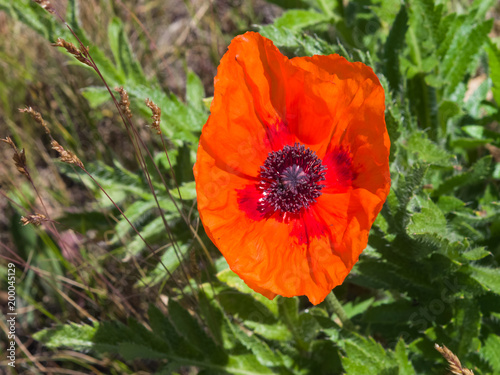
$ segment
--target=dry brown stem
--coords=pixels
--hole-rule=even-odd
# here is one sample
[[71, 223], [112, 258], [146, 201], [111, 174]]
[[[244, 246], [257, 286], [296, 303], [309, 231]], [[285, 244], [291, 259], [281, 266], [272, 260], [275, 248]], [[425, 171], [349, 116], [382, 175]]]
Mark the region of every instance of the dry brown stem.
[[43, 221], [47, 221], [48, 220], [46, 216], [42, 214], [31, 214], [26, 216], [21, 217], [21, 223], [25, 226], [29, 224], [33, 224], [39, 226]]
[[52, 148], [58, 152], [59, 152], [61, 161], [66, 162], [64, 163], [74, 164], [83, 169], [84, 169], [84, 165], [83, 164], [77, 156], [71, 152], [64, 149], [57, 141], [53, 140], [51, 142]]
[[129, 96], [126, 90], [122, 87], [116, 87], [115, 90], [116, 91], [120, 94], [120, 100], [119, 105], [124, 114], [130, 119], [132, 118], [132, 114], [130, 110], [130, 103]]
[[24, 108], [19, 108], [19, 112], [26, 113], [30, 114], [33, 119], [44, 128], [44, 131], [49, 135], [51, 134], [46, 122], [44, 120], [41, 114], [33, 109], [34, 108], [26, 106], [28, 107]]
[[25, 150], [23, 148], [20, 152], [10, 137], [6, 137], [5, 139], [0, 139], [0, 141], [2, 141], [10, 145], [14, 152], [13, 160], [18, 171], [29, 179], [30, 179], [29, 173], [27, 169], [26, 162]]
[[73, 43], [67, 41], [61, 38], [58, 38], [56, 42], [52, 44], [52, 46], [65, 48], [67, 52], [71, 54], [79, 61], [91, 67], [93, 67], [89, 59], [86, 57], [88, 54], [86, 50], [82, 51], [76, 47]]
[[160, 123], [161, 117], [161, 109], [152, 101], [148, 98], [145, 101], [146, 105], [151, 109], [153, 116], [152, 114], [153, 123], [150, 125], [157, 133], [159, 136], [161, 133]]
[[435, 344], [435, 349], [440, 352], [441, 355], [446, 359], [449, 364], [451, 372], [456, 375], [474, 375], [473, 371], [462, 367], [461, 363], [457, 356], [449, 349], [444, 345], [441, 347], [437, 344]]

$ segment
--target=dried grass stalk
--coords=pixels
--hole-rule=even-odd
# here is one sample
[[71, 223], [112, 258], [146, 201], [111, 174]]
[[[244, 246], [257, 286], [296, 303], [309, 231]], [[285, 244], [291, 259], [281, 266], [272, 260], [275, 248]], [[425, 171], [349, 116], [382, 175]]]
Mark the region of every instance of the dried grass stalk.
[[93, 67], [90, 61], [87, 57], [88, 54], [86, 50], [82, 51], [76, 47], [73, 43], [67, 41], [61, 38], [58, 38], [56, 42], [52, 44], [52, 46], [65, 48], [67, 52], [71, 54], [79, 61], [91, 67]]
[[33, 109], [32, 107], [27, 107], [25, 108], [19, 108], [19, 112], [26, 113], [30, 114], [33, 119], [44, 128], [44, 131], [49, 135], [51, 134], [46, 122], [44, 120], [41, 114]]
[[21, 223], [25, 226], [29, 224], [31, 224], [39, 226], [43, 221], [47, 221], [48, 220], [46, 216], [42, 214], [31, 214], [24, 217], [21, 217]]
[[161, 117], [161, 109], [152, 101], [148, 98], [145, 101], [146, 105], [151, 109], [153, 116], [152, 114], [153, 123], [149, 126], [156, 131], [159, 136], [161, 133], [160, 123]]
[[64, 163], [74, 164], [83, 169], [84, 169], [84, 165], [83, 164], [77, 156], [71, 152], [64, 149], [57, 141], [53, 140], [51, 142], [52, 148], [58, 152], [59, 152], [61, 161], [66, 162]]
[[25, 151], [23, 148], [20, 152], [10, 137], [6, 137], [5, 139], [0, 139], [3, 142], [9, 144], [14, 151], [14, 153], [13, 160], [18, 171], [29, 179], [31, 178], [27, 169]]
[[122, 87], [116, 87], [115, 90], [116, 91], [120, 94], [120, 100], [119, 105], [124, 114], [130, 119], [132, 118], [132, 114], [130, 108], [130, 103], [129, 96], [126, 90]]
[[440, 352], [441, 355], [446, 359], [449, 364], [451, 372], [456, 375], [474, 375], [473, 371], [462, 367], [461, 363], [457, 356], [449, 349], [444, 345], [441, 347], [437, 344], [435, 344], [435, 349]]

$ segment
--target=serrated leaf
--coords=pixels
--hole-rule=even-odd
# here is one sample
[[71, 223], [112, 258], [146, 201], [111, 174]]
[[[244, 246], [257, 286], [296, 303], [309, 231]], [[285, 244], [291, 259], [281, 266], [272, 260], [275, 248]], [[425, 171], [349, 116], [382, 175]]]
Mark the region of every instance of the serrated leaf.
[[257, 334], [269, 340], [284, 341], [289, 341], [292, 337], [290, 330], [283, 324], [281, 323], [268, 324], [247, 320], [244, 323], [246, 327], [250, 328]]
[[[272, 313], [272, 315], [277, 316], [278, 312], [278, 307], [276, 301], [272, 301], [258, 293], [249, 288], [239, 276], [229, 269], [227, 269], [222, 271], [217, 274], [217, 278], [221, 281], [225, 283], [229, 286], [237, 290], [242, 293], [247, 294], [257, 301]], [[268, 315], [266, 312], [262, 311], [263, 314], [267, 316]]]
[[402, 5], [391, 28], [391, 29], [384, 46], [384, 62], [385, 74], [390, 84], [391, 90], [399, 90], [400, 81], [401, 77], [399, 59], [400, 51], [403, 47], [408, 26], [408, 17], [405, 6]]
[[[182, 184], [179, 188], [179, 192], [176, 188], [171, 189], [171, 193], [175, 198], [179, 198], [180, 200], [181, 196], [183, 200], [191, 200], [196, 198], [196, 185], [195, 181], [190, 181], [192, 182], [187, 182]], [[179, 193], [180, 191], [180, 195], [179, 197]]]
[[489, 39], [486, 50], [488, 54], [489, 74], [493, 83], [493, 89], [492, 87], [493, 96], [497, 104], [500, 105], [500, 51], [498, 47]]
[[360, 302], [351, 301], [343, 305], [343, 307], [349, 319], [350, 318], [351, 319], [357, 315], [363, 313], [373, 304], [374, 300], [374, 298], [373, 297]]
[[203, 111], [205, 107], [204, 108], [203, 100], [205, 96], [205, 92], [203, 84], [198, 76], [192, 71], [188, 69], [186, 80], [186, 102], [196, 110]]
[[260, 375], [273, 374], [273, 371], [266, 366], [261, 365], [253, 354], [242, 354], [244, 355], [230, 356], [228, 362], [224, 368], [230, 373], [237, 375]]
[[272, 367], [279, 367], [283, 366], [283, 362], [279, 356], [273, 352], [265, 342], [260, 340], [254, 335], [248, 335], [244, 332], [237, 325], [233, 324], [228, 320], [226, 320], [226, 324], [228, 324], [233, 333], [238, 340], [249, 350], [254, 354], [257, 359], [263, 366]]
[[500, 294], [500, 268], [492, 268], [474, 265], [471, 265], [470, 268], [472, 272], [471, 276], [476, 280], [487, 290], [489, 290], [497, 294]]
[[411, 134], [407, 141], [407, 150], [415, 155], [415, 160], [437, 166], [451, 166], [452, 155], [450, 154], [444, 149], [428, 139], [424, 132], [416, 132]]
[[407, 228], [408, 234], [415, 236], [427, 234], [441, 234], [446, 233], [446, 225], [447, 223], [443, 213], [430, 199], [424, 200], [420, 213], [413, 214], [410, 220], [410, 223]]
[[491, 252], [487, 251], [484, 247], [479, 247], [467, 251], [462, 254], [462, 255], [465, 259], [470, 261], [474, 261], [482, 259], [487, 256], [491, 255]]
[[483, 45], [487, 41], [488, 36], [493, 24], [493, 20], [487, 20], [476, 25], [466, 21], [458, 30], [440, 66], [440, 74], [444, 81], [447, 82], [446, 91], [447, 95], [453, 93], [460, 82], [462, 81], [472, 62], [480, 51]]
[[129, 232], [133, 231], [133, 228], [130, 226], [129, 221], [137, 226], [139, 220], [157, 205], [154, 200], [147, 201], [141, 200], [133, 203], [123, 211], [128, 220], [126, 220], [123, 216], [120, 220], [114, 227], [115, 232], [113, 236], [110, 241], [114, 243], [125, 237]]
[[498, 355], [500, 352], [500, 336], [493, 334], [489, 334], [479, 352], [479, 354], [483, 359], [487, 361], [492, 368], [495, 373], [500, 373], [500, 356]]
[[148, 314], [152, 330], [169, 345], [170, 348], [176, 355], [194, 359], [202, 359], [202, 354], [197, 350], [178, 333], [169, 319], [154, 305], [149, 305]]
[[459, 187], [463, 186], [476, 184], [480, 182], [490, 174], [491, 170], [491, 164], [492, 156], [485, 156], [476, 162], [467, 172], [458, 174], [451, 177], [443, 181], [435, 191], [434, 189], [433, 195], [438, 196], [448, 193]]
[[344, 349], [346, 356], [342, 358], [342, 363], [347, 375], [370, 374], [379, 374], [383, 371], [397, 366], [397, 364], [391, 361], [387, 354], [380, 344], [376, 343], [372, 338], [365, 338], [357, 335], [345, 340]]
[[456, 329], [453, 335], [456, 335], [458, 340], [458, 347], [455, 354], [459, 357], [462, 357], [470, 351], [476, 350], [470, 345], [473, 345], [473, 340], [479, 336], [479, 334], [481, 323], [481, 318], [480, 307], [475, 301], [468, 299], [461, 299], [456, 300], [455, 321], [454, 322]]
[[74, 323], [61, 325], [51, 328], [45, 329], [34, 334], [33, 338], [43, 343], [46, 347], [54, 349], [66, 347], [75, 350], [86, 350], [92, 348], [94, 344], [92, 340], [99, 326], [97, 323], [93, 326], [87, 325], [82, 325]]
[[278, 28], [287, 28], [291, 30], [298, 30], [318, 24], [329, 20], [329, 17], [324, 14], [313, 11], [305, 10], [288, 10], [281, 16], [274, 21], [274, 26]]
[[414, 196], [421, 187], [423, 183], [423, 179], [429, 167], [428, 165], [418, 163], [413, 166], [408, 174], [402, 177], [397, 190], [394, 190], [400, 205], [394, 215], [394, 223], [397, 227], [398, 231], [404, 230], [408, 222], [409, 218], [407, 210], [408, 205], [413, 196]]
[[412, 364], [407, 355], [406, 350], [405, 342], [401, 339], [400, 339], [397, 344], [395, 348], [395, 359], [399, 366], [399, 375], [415, 375], [416, 373], [414, 368]]
[[108, 26], [108, 36], [111, 49], [117, 66], [124, 76], [134, 81], [135, 82], [144, 84], [147, 80], [143, 73], [142, 69], [132, 52], [132, 50], [127, 37], [125, 33], [122, 21], [118, 18], [114, 17]]
[[189, 244], [175, 244], [175, 247], [170, 245], [160, 258], [161, 260], [154, 269], [148, 272], [146, 276], [141, 278], [136, 285], [147, 285], [152, 286], [169, 279], [174, 272], [185, 258], [191, 247]]
[[179, 303], [172, 299], [170, 299], [168, 304], [169, 316], [178, 334], [184, 337], [186, 341], [193, 345], [195, 347], [212, 363], [223, 363], [227, 360], [227, 356], [207, 334], [199, 324], [196, 319], [189, 314]]
[[438, 200], [437, 205], [445, 214], [455, 211], [459, 210], [465, 207], [465, 202], [453, 196], [441, 195]]
[[410, 316], [417, 310], [410, 301], [404, 300], [399, 300], [390, 303], [386, 303], [371, 307], [371, 308], [366, 311], [362, 318], [363, 321], [372, 324], [378, 323], [391, 324], [402, 324], [409, 321]]

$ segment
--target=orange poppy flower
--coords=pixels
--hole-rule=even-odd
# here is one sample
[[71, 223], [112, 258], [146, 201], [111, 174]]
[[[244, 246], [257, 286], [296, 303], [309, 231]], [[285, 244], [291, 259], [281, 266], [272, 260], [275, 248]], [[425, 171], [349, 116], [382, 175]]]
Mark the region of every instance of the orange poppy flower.
[[203, 128], [194, 169], [199, 212], [207, 234], [225, 257], [231, 269], [253, 289], [267, 297], [306, 295], [313, 304], [319, 304], [334, 287], [342, 283], [367, 244], [369, 231], [389, 192], [390, 180], [388, 159], [390, 144], [384, 117], [384, 91], [372, 69], [361, 63], [351, 63], [339, 55], [287, 58], [270, 41], [257, 33], [249, 32], [233, 39], [219, 66], [210, 116]]

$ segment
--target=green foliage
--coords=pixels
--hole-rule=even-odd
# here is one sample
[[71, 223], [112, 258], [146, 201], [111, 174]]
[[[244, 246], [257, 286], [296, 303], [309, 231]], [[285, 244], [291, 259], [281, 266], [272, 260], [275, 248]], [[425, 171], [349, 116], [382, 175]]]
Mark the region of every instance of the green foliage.
[[[66, 268], [53, 261], [41, 270], [49, 272], [53, 280], [37, 285], [34, 273], [28, 270], [23, 297], [58, 324], [32, 336], [55, 354], [60, 349], [78, 350], [110, 362], [119, 373], [155, 372], [165, 374], [196, 372], [203, 374], [416, 374], [441, 373], [446, 365], [434, 348], [435, 343], [449, 347], [476, 374], [500, 373], [500, 263], [500, 127], [500, 54], [497, 41], [489, 37], [494, 21], [486, 18], [496, 1], [476, 0], [466, 9], [455, 9], [455, 3], [430, 0], [389, 1], [271, 0], [284, 10], [272, 23], [257, 28], [289, 56], [339, 53], [351, 61], [362, 61], [373, 68], [386, 92], [386, 121], [391, 142], [391, 192], [371, 232], [368, 247], [342, 286], [336, 288], [353, 329], [325, 303], [314, 307], [302, 298], [277, 298], [272, 301], [250, 289], [225, 263], [209, 258], [216, 254], [202, 230], [195, 231], [199, 223], [194, 204], [196, 198], [192, 170], [199, 133], [207, 117], [204, 79], [186, 67], [186, 90], [183, 99], [164, 88], [160, 79], [143, 68], [131, 42], [128, 25], [114, 14], [105, 27], [107, 46], [92, 44], [80, 25], [77, 2], [68, 1], [67, 19], [91, 54], [109, 87], [123, 86], [129, 94], [134, 115], [148, 121], [151, 114], [143, 100], [150, 97], [162, 110], [161, 128], [173, 172], [164, 152], [156, 151], [150, 160], [145, 150], [162, 150], [163, 141], [140, 146], [146, 161], [142, 172], [112, 153], [107, 159], [85, 162], [86, 169], [125, 214], [126, 219], [90, 177], [61, 163], [61, 173], [89, 192], [95, 201], [85, 210], [60, 216], [59, 222], [97, 231], [101, 239], [110, 227], [113, 232], [106, 237], [109, 252], [96, 265], [105, 269], [110, 258], [117, 259], [134, 278], [112, 279], [134, 297], [151, 290], [156, 302], [145, 308], [145, 299], [124, 298], [129, 304], [99, 318], [92, 326], [79, 323], [64, 324], [30, 295], [31, 290], [54, 295], [53, 285], [86, 270], [84, 266], [69, 267], [58, 249], [57, 241], [28, 227], [20, 227], [17, 215], [12, 230], [23, 260], [31, 256], [36, 265], [53, 252]], [[34, 2], [0, 0], [0, 10], [52, 42], [59, 36], [77, 44], [72, 34]], [[108, 89], [94, 76], [94, 72], [68, 55], [68, 59], [86, 78], [81, 92], [92, 110], [104, 109], [111, 103]], [[91, 277], [76, 285], [87, 292], [79, 301], [101, 302], [100, 284]], [[22, 207], [24, 192], [8, 196]], [[93, 253], [81, 251], [87, 259]]]

